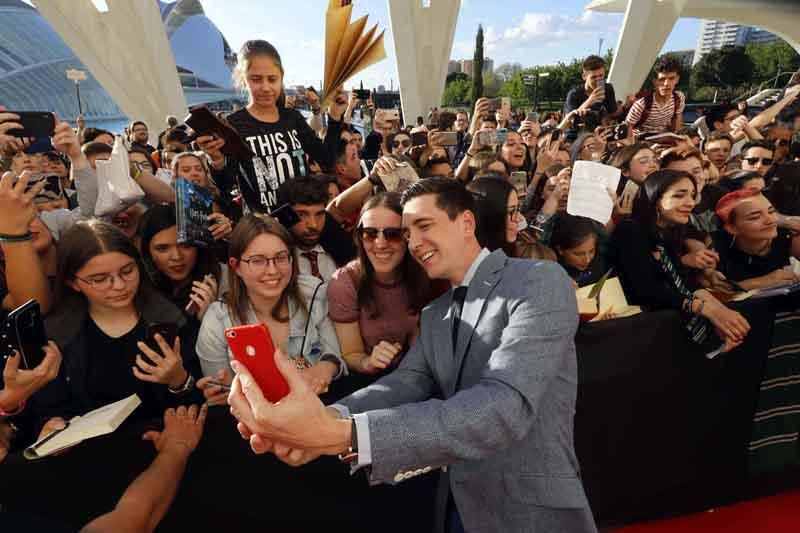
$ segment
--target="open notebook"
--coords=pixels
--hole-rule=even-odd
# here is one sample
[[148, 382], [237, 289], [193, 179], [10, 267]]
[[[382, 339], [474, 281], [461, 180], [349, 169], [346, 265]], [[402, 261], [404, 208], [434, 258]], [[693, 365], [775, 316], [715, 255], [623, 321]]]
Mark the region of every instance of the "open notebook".
[[134, 394], [126, 398], [73, 418], [69, 421], [64, 429], [58, 430], [44, 437], [26, 449], [23, 455], [28, 459], [39, 459], [92, 438], [110, 433], [116, 430], [129, 415], [140, 405], [141, 401], [138, 395]]
[[[800, 290], [800, 281], [782, 283], [768, 287], [763, 287], [759, 289], [754, 289], [737, 294], [730, 299], [733, 301], [740, 301], [752, 298], [755, 299], [786, 295]], [[790, 257], [790, 266], [785, 268], [790, 270], [794, 273], [796, 277], [800, 278], [800, 262], [793, 257]]]
[[[596, 283], [581, 288], [576, 291], [579, 310], [582, 317], [593, 317], [590, 321], [607, 316], [610, 312], [616, 319], [641, 313], [641, 307], [629, 305], [618, 277], [605, 279], [605, 277]], [[597, 285], [601, 283], [598, 297], [593, 297], [592, 292], [597, 290]]]

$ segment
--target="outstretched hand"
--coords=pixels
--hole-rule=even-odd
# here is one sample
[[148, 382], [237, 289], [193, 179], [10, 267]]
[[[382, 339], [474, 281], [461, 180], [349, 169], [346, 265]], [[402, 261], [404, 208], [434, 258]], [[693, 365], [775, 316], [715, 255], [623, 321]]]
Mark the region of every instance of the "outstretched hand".
[[236, 373], [228, 399], [232, 413], [239, 422], [237, 426], [242, 437], [249, 441], [254, 453], [261, 454], [271, 452], [288, 464], [297, 465], [310, 461], [323, 454], [332, 455], [345, 451], [350, 444], [350, 422], [336, 417], [327, 409], [295, 366], [280, 350], [276, 350], [274, 355], [277, 368], [287, 381], [290, 393], [277, 403], [271, 403], [264, 396], [258, 384], [246, 368], [236, 361], [232, 361], [232, 368]]

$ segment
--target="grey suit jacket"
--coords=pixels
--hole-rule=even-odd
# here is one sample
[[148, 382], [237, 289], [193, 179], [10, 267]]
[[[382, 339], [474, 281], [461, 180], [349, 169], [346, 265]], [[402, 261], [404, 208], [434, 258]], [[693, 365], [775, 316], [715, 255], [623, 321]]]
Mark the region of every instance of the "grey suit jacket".
[[[422, 310], [420, 337], [394, 372], [339, 402], [353, 413], [368, 412], [372, 462], [369, 475], [371, 483], [395, 483], [435, 468], [448, 467], [450, 488], [467, 532], [592, 532], [596, 530], [579, 475], [579, 467], [573, 445], [573, 422], [577, 385], [577, 367], [574, 340], [578, 319], [574, 288], [566, 273], [554, 262], [510, 259], [500, 250], [484, 258], [469, 286], [462, 314], [456, 350], [452, 347], [450, 306], [452, 290]], [[460, 386], [457, 377], [462, 366]]]

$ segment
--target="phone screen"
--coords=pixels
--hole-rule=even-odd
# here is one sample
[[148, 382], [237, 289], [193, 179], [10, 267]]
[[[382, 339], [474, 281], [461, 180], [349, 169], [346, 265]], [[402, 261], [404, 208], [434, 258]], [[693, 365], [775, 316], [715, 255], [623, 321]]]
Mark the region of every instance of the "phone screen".
[[9, 330], [8, 335], [10, 336], [9, 343], [11, 347], [19, 351], [22, 357], [21, 366], [26, 369], [33, 369], [41, 363], [45, 356], [43, 348], [47, 343], [47, 339], [39, 305], [35, 300], [30, 300], [10, 313], [8, 317]]

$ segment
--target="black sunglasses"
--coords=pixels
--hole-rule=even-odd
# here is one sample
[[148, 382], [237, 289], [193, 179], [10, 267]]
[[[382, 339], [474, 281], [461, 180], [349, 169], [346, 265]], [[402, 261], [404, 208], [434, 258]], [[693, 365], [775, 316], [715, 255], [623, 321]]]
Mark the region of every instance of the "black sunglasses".
[[393, 147], [396, 148], [400, 147], [402, 144], [402, 146], [407, 147], [411, 145], [411, 141], [409, 140], [404, 140], [402, 141], [393, 141]]
[[773, 160], [774, 159], [770, 158], [749, 157], [744, 159], [748, 164], [754, 166], [760, 161], [766, 166], [769, 166], [773, 164]]
[[379, 234], [383, 235], [384, 239], [388, 242], [395, 243], [401, 242], [404, 240], [402, 228], [393, 227], [380, 229], [381, 228], [365, 227], [358, 227], [362, 239], [369, 242], [373, 242], [377, 239]]

